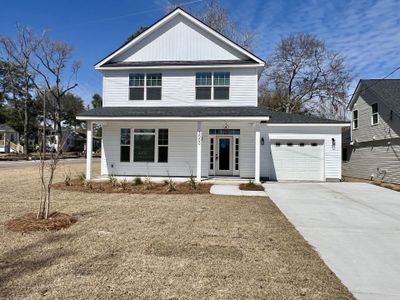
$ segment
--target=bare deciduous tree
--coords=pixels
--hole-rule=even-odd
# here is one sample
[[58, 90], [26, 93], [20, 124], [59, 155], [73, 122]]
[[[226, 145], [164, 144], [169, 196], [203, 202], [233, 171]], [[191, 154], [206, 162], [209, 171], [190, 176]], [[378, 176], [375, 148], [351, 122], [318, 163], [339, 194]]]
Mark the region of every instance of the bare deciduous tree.
[[[189, 11], [203, 22], [218, 32], [229, 38], [246, 49], [250, 50], [254, 48], [255, 38], [255, 31], [250, 31], [242, 30], [237, 23], [233, 20], [228, 11], [221, 3], [220, 0], [205, 0], [204, 2], [205, 4], [204, 9], [198, 10], [190, 10], [186, 8]], [[170, 12], [178, 7], [185, 7], [180, 1], [168, 1], [166, 8], [166, 12]]]
[[[38, 46], [40, 40], [35, 38], [31, 29], [17, 24], [17, 34], [16, 38], [5, 36], [0, 37], [0, 44], [2, 52], [7, 56], [8, 62], [18, 67], [20, 74], [23, 79], [23, 90], [18, 92], [22, 94], [24, 99], [24, 141], [25, 145], [24, 150], [24, 154], [27, 155], [28, 151], [27, 143], [28, 139], [28, 119], [29, 121], [28, 102], [31, 97], [30, 91], [34, 80], [34, 72], [31, 71], [30, 65], [32, 61], [34, 52]], [[11, 87], [15, 92], [21, 88], [15, 85]], [[14, 82], [10, 80], [10, 85]]]
[[265, 80], [260, 87], [260, 104], [268, 106], [273, 109], [290, 113], [296, 112], [311, 113], [324, 117], [339, 118], [344, 117], [344, 112], [348, 99], [346, 94], [351, 78], [351, 76], [345, 65], [344, 59], [339, 53], [329, 50], [322, 40], [313, 35], [304, 33], [290, 35], [279, 42], [271, 57], [267, 62], [265, 70]]
[[57, 41], [49, 39], [47, 36], [44, 36], [41, 41], [35, 49], [34, 53], [36, 58], [36, 62], [31, 62], [30, 65], [35, 72], [39, 75], [42, 80], [42, 83], [51, 94], [55, 101], [55, 124], [54, 124], [58, 139], [57, 144], [59, 145], [63, 138], [62, 133], [62, 101], [67, 92], [73, 89], [78, 85], [76, 82], [76, 76], [80, 66], [79, 61], [73, 61], [71, 67], [68, 80], [64, 78], [67, 72], [67, 69], [71, 59], [72, 49], [69, 45], [62, 41]]

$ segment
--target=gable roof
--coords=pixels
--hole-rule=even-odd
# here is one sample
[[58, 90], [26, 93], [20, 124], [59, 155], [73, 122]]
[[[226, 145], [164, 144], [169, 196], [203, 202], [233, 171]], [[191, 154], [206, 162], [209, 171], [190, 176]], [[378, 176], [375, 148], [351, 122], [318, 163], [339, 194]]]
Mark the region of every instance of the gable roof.
[[359, 82], [348, 106], [349, 109], [352, 109], [359, 95], [368, 101], [374, 101], [379, 100], [391, 110], [395, 113], [400, 116], [400, 79], [372, 79], [366, 80], [362, 79]]
[[210, 27], [192, 15], [183, 10], [183, 9], [179, 7], [174, 10], [156, 22], [136, 37], [130, 41], [124, 44], [120, 47], [104, 58], [94, 65], [96, 69], [100, 69], [108, 62], [113, 58], [139, 42], [156, 30], [178, 15], [182, 16], [197, 26], [201, 28], [227, 45], [236, 50], [245, 56], [257, 63], [262, 67], [265, 63], [262, 59], [257, 56], [239, 45]]
[[77, 115], [77, 119], [85, 120], [114, 119], [135, 119], [156, 118], [159, 120], [165, 118], [184, 118], [188, 119], [201, 118], [247, 118], [267, 120], [271, 124], [331, 124], [348, 125], [343, 121], [324, 119], [313, 116], [293, 114], [271, 111], [263, 107], [243, 106], [237, 107], [221, 107], [199, 106], [180, 106], [178, 107], [103, 107], [83, 112]]

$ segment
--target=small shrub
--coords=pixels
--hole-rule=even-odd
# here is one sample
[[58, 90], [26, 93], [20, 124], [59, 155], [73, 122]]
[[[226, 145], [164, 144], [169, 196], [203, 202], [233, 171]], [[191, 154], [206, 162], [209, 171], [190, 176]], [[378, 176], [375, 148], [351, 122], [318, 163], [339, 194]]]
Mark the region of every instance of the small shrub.
[[166, 186], [170, 183], [168, 182], [172, 179], [167, 180], [169, 179], [164, 179], [162, 182], [163, 185]]
[[250, 179], [249, 180], [247, 184], [249, 186], [255, 186], [254, 180]]
[[86, 189], [92, 190], [93, 188], [92, 182], [88, 180], [85, 180], [83, 184]]
[[188, 180], [187, 182], [192, 189], [196, 189], [197, 187], [197, 183], [194, 176], [192, 175], [191, 175]]
[[118, 182], [116, 177], [113, 175], [109, 175], [109, 183], [110, 183], [112, 187], [115, 187], [116, 186]]
[[126, 190], [128, 186], [128, 182], [126, 178], [124, 178], [120, 183], [121, 188], [125, 191]]
[[83, 185], [85, 185], [86, 177], [85, 173], [80, 173], [79, 175], [78, 173], [78, 178], [79, 182]]
[[167, 183], [166, 188], [167, 192], [171, 192], [176, 191], [176, 183], [171, 179], [167, 180], [166, 179]]
[[146, 176], [144, 183], [146, 189], [149, 190], [153, 188], [153, 184], [151, 178], [148, 176]]
[[64, 183], [66, 186], [70, 186], [72, 185], [71, 180], [71, 176], [70, 172], [66, 172], [65, 175], [64, 179]]
[[134, 183], [135, 185], [139, 185], [143, 184], [143, 182], [141, 178], [142, 177], [137, 177], [134, 179]]

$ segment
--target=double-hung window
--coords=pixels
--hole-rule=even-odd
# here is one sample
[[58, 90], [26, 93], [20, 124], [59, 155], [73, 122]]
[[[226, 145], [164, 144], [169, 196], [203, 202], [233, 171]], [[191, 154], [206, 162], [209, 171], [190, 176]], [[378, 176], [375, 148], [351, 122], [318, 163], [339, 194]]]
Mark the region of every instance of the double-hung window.
[[142, 73], [129, 73], [129, 100], [161, 100], [162, 90], [162, 73], [150, 73], [146, 74]]
[[131, 129], [129, 128], [121, 128], [120, 133], [120, 161], [123, 162], [130, 162], [130, 151], [131, 139], [130, 141], [131, 135]]
[[196, 73], [196, 99], [199, 100], [211, 100], [212, 82], [212, 73], [210, 72], [199, 72], [201, 73]]
[[215, 72], [213, 81], [214, 85], [214, 99], [217, 100], [228, 100], [229, 98], [230, 75], [230, 73], [228, 72]]
[[146, 74], [146, 83], [147, 89], [146, 87], [147, 100], [161, 100], [162, 77], [161, 73], [154, 73], [150, 74]]
[[197, 72], [196, 75], [196, 100], [229, 100], [230, 78], [230, 72]]
[[376, 103], [371, 105], [372, 112], [371, 119], [371, 124], [374, 125], [378, 124], [378, 104]]
[[145, 74], [134, 73], [133, 74], [129, 74], [129, 99], [132, 100], [144, 100], [144, 96]]
[[358, 115], [358, 110], [354, 110], [353, 113], [353, 129], [358, 129], [359, 124]]

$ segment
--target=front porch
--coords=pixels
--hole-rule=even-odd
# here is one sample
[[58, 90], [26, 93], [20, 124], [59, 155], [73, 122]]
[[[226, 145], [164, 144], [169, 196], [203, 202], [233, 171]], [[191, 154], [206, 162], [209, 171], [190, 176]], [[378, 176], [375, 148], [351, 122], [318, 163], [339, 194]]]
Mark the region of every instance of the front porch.
[[115, 121], [91, 120], [87, 121], [87, 147], [86, 176], [88, 180], [94, 179], [92, 175], [92, 148], [93, 128], [94, 124], [101, 125], [103, 129], [101, 169], [101, 177], [106, 178], [111, 175], [123, 180], [124, 178], [133, 180], [134, 177], [150, 177], [156, 182], [171, 178], [178, 182], [187, 181], [188, 177], [195, 177], [196, 181], [204, 181], [212, 183], [221, 182], [230, 182], [241, 183], [246, 182], [250, 179], [257, 183], [260, 183], [260, 120], [243, 120], [224, 118], [224, 120], [179, 120], [163, 121], [149, 120]]

